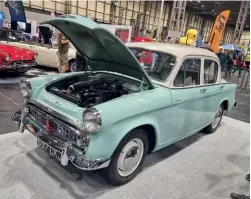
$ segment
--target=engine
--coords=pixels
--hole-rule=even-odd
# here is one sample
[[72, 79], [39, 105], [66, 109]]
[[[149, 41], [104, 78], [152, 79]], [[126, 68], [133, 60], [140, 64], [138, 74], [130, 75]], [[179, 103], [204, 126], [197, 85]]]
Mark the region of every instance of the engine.
[[91, 79], [80, 81], [75, 82], [69, 85], [67, 85], [67, 88], [58, 88], [63, 84], [58, 84], [59, 86], [54, 85], [49, 89], [51, 93], [55, 94], [82, 107], [87, 108], [98, 104], [103, 103], [118, 97], [139, 91], [139, 89], [135, 86], [134, 85], [127, 82], [124, 82], [118, 79], [102, 78], [91, 78]]
[[117, 82], [108, 82], [110, 83], [104, 82], [100, 82], [100, 84], [95, 85], [95, 84], [90, 86], [89, 88], [85, 88], [81, 90], [78, 94], [78, 98], [80, 99], [80, 103], [85, 107], [90, 107], [110, 100], [121, 96], [129, 93], [127, 92], [129, 91], [124, 90], [123, 86], [121, 83]]

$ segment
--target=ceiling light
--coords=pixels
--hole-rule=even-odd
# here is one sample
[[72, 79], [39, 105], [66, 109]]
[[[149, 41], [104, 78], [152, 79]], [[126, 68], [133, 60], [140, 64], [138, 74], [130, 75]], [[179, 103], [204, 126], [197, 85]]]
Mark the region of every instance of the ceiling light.
[[212, 12], [215, 12], [215, 10], [212, 10]]
[[196, 2], [200, 3], [200, 1], [199, 0]]
[[204, 5], [201, 5], [201, 7], [204, 7]]

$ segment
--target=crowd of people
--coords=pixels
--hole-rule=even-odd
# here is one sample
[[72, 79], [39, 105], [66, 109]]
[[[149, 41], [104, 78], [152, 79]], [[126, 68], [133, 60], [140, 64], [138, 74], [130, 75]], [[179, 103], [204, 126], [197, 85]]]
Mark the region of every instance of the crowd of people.
[[221, 71], [222, 77], [229, 77], [233, 75], [237, 70], [238, 72], [238, 77], [241, 77], [241, 71], [244, 70], [248, 70], [249, 72], [250, 60], [250, 48], [247, 53], [246, 55], [244, 50], [238, 53], [232, 50], [224, 50], [223, 47], [220, 46], [218, 49], [217, 55], [220, 61]]

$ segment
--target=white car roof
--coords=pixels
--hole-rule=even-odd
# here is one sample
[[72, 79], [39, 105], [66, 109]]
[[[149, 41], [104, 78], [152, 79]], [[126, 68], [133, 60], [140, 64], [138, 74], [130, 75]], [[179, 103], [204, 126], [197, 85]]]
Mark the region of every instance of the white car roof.
[[164, 43], [146, 42], [129, 42], [131, 43], [126, 43], [126, 46], [129, 47], [142, 48], [154, 51], [164, 52], [175, 55], [177, 58], [187, 56], [203, 56], [212, 57], [218, 59], [217, 55], [209, 50], [200, 48], [183, 45], [177, 44]]

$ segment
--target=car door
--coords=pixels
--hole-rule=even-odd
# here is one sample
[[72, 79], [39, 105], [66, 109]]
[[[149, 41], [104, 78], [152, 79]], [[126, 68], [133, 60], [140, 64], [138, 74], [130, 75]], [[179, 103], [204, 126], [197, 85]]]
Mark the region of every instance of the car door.
[[206, 90], [205, 94], [206, 94], [204, 110], [202, 118], [203, 124], [207, 124], [211, 122], [214, 118], [215, 114], [218, 109], [219, 104], [218, 104], [220, 100], [216, 100], [218, 99], [218, 94], [225, 88], [223, 87], [217, 83], [220, 79], [220, 69], [218, 61], [216, 59], [208, 57], [203, 59], [204, 66], [202, 70], [203, 76], [203, 83], [204, 87]]
[[51, 48], [49, 45], [44, 46], [40, 45], [30, 45], [30, 50], [36, 52], [38, 54], [37, 61], [39, 65], [47, 66], [48, 67], [57, 68], [58, 62], [58, 57], [56, 53], [57, 52], [56, 49]]
[[205, 101], [205, 88], [201, 87], [202, 79], [201, 69], [202, 67], [202, 61], [200, 57], [193, 56], [195, 57], [186, 57], [183, 62], [179, 69], [171, 87], [172, 103], [170, 118], [170, 128], [177, 133], [177, 137], [184, 135], [182, 134], [190, 133], [195, 131], [202, 125], [201, 118], [203, 114]]

